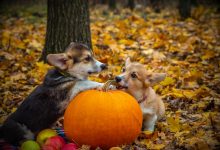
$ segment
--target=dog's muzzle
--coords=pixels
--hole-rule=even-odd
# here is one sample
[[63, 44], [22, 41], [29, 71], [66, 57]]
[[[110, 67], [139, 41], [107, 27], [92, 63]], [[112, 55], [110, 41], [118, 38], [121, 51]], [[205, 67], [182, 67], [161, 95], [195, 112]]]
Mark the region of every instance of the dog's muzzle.
[[103, 70], [106, 69], [107, 69], [107, 65], [96, 60], [95, 61], [96, 67], [98, 67], [98, 72]]
[[115, 80], [117, 83], [117, 84], [116, 88], [119, 89], [128, 89], [127, 83], [126, 85], [123, 80], [124, 77], [122, 76], [117, 76], [116, 75]]

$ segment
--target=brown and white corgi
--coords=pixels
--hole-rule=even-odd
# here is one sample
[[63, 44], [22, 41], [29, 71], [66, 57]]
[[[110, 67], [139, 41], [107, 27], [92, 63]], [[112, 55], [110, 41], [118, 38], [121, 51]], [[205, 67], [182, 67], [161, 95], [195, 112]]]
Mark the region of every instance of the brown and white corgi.
[[99, 72], [106, 68], [106, 65], [96, 60], [93, 55], [92, 52], [86, 45], [78, 43], [71, 43], [67, 48], [64, 53], [54, 54], [48, 54], [47, 59], [48, 63], [55, 67], [55, 68], [49, 71], [46, 76], [43, 83], [35, 88], [31, 94], [27, 97], [14, 113], [13, 113], [8, 117], [0, 128], [0, 138], [4, 139], [10, 143], [15, 145], [19, 145], [23, 140], [33, 139], [36, 134], [43, 129], [51, 127], [60, 117], [62, 117], [67, 106], [74, 96], [80, 92], [89, 89], [98, 88], [104, 84], [87, 80], [87, 77], [92, 73]]
[[143, 114], [143, 130], [147, 130], [154, 131], [154, 126], [156, 121], [165, 114], [165, 108], [164, 104], [162, 100], [155, 92], [152, 87], [154, 85], [165, 79], [166, 75], [165, 73], [154, 73], [149, 71], [145, 69], [144, 65], [141, 64], [137, 62], [131, 62], [129, 57], [126, 61], [125, 66], [122, 71], [122, 74], [119, 75], [115, 77], [116, 82], [120, 85], [119, 86], [135, 97], [139, 104], [140, 104]]

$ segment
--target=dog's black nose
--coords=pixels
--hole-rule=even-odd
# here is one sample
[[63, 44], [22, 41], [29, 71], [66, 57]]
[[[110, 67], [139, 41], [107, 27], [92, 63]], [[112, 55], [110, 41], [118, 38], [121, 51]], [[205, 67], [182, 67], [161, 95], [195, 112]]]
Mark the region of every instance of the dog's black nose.
[[102, 70], [107, 69], [107, 65], [104, 64], [100, 64], [102, 65], [100, 66]]
[[119, 82], [123, 79], [119, 76], [116, 76], [115, 79], [116, 82]]

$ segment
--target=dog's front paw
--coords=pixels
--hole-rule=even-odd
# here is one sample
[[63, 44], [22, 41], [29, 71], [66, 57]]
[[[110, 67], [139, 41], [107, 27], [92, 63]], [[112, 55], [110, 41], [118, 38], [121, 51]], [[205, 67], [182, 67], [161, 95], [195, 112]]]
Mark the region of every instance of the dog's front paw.
[[101, 91], [103, 87], [104, 84], [102, 83], [98, 83], [93, 89]]
[[112, 85], [110, 85], [109, 88], [109, 90], [116, 90], [117, 89], [116, 86]]
[[[101, 91], [103, 90], [103, 85], [105, 84], [102, 84], [100, 85], [93, 89], [95, 89]], [[110, 85], [107, 90], [116, 90], [116, 87], [114, 85]]]
[[103, 90], [102, 86], [101, 85], [100, 87], [93, 88], [96, 90], [101, 91]]

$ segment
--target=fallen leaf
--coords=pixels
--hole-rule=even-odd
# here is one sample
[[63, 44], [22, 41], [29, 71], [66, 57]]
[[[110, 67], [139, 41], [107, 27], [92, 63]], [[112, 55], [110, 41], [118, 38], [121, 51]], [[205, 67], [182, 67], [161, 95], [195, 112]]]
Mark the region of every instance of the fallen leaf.
[[180, 130], [180, 128], [179, 117], [174, 117], [176, 118], [172, 117], [167, 117], [167, 121], [169, 129], [171, 132], [179, 132]]

